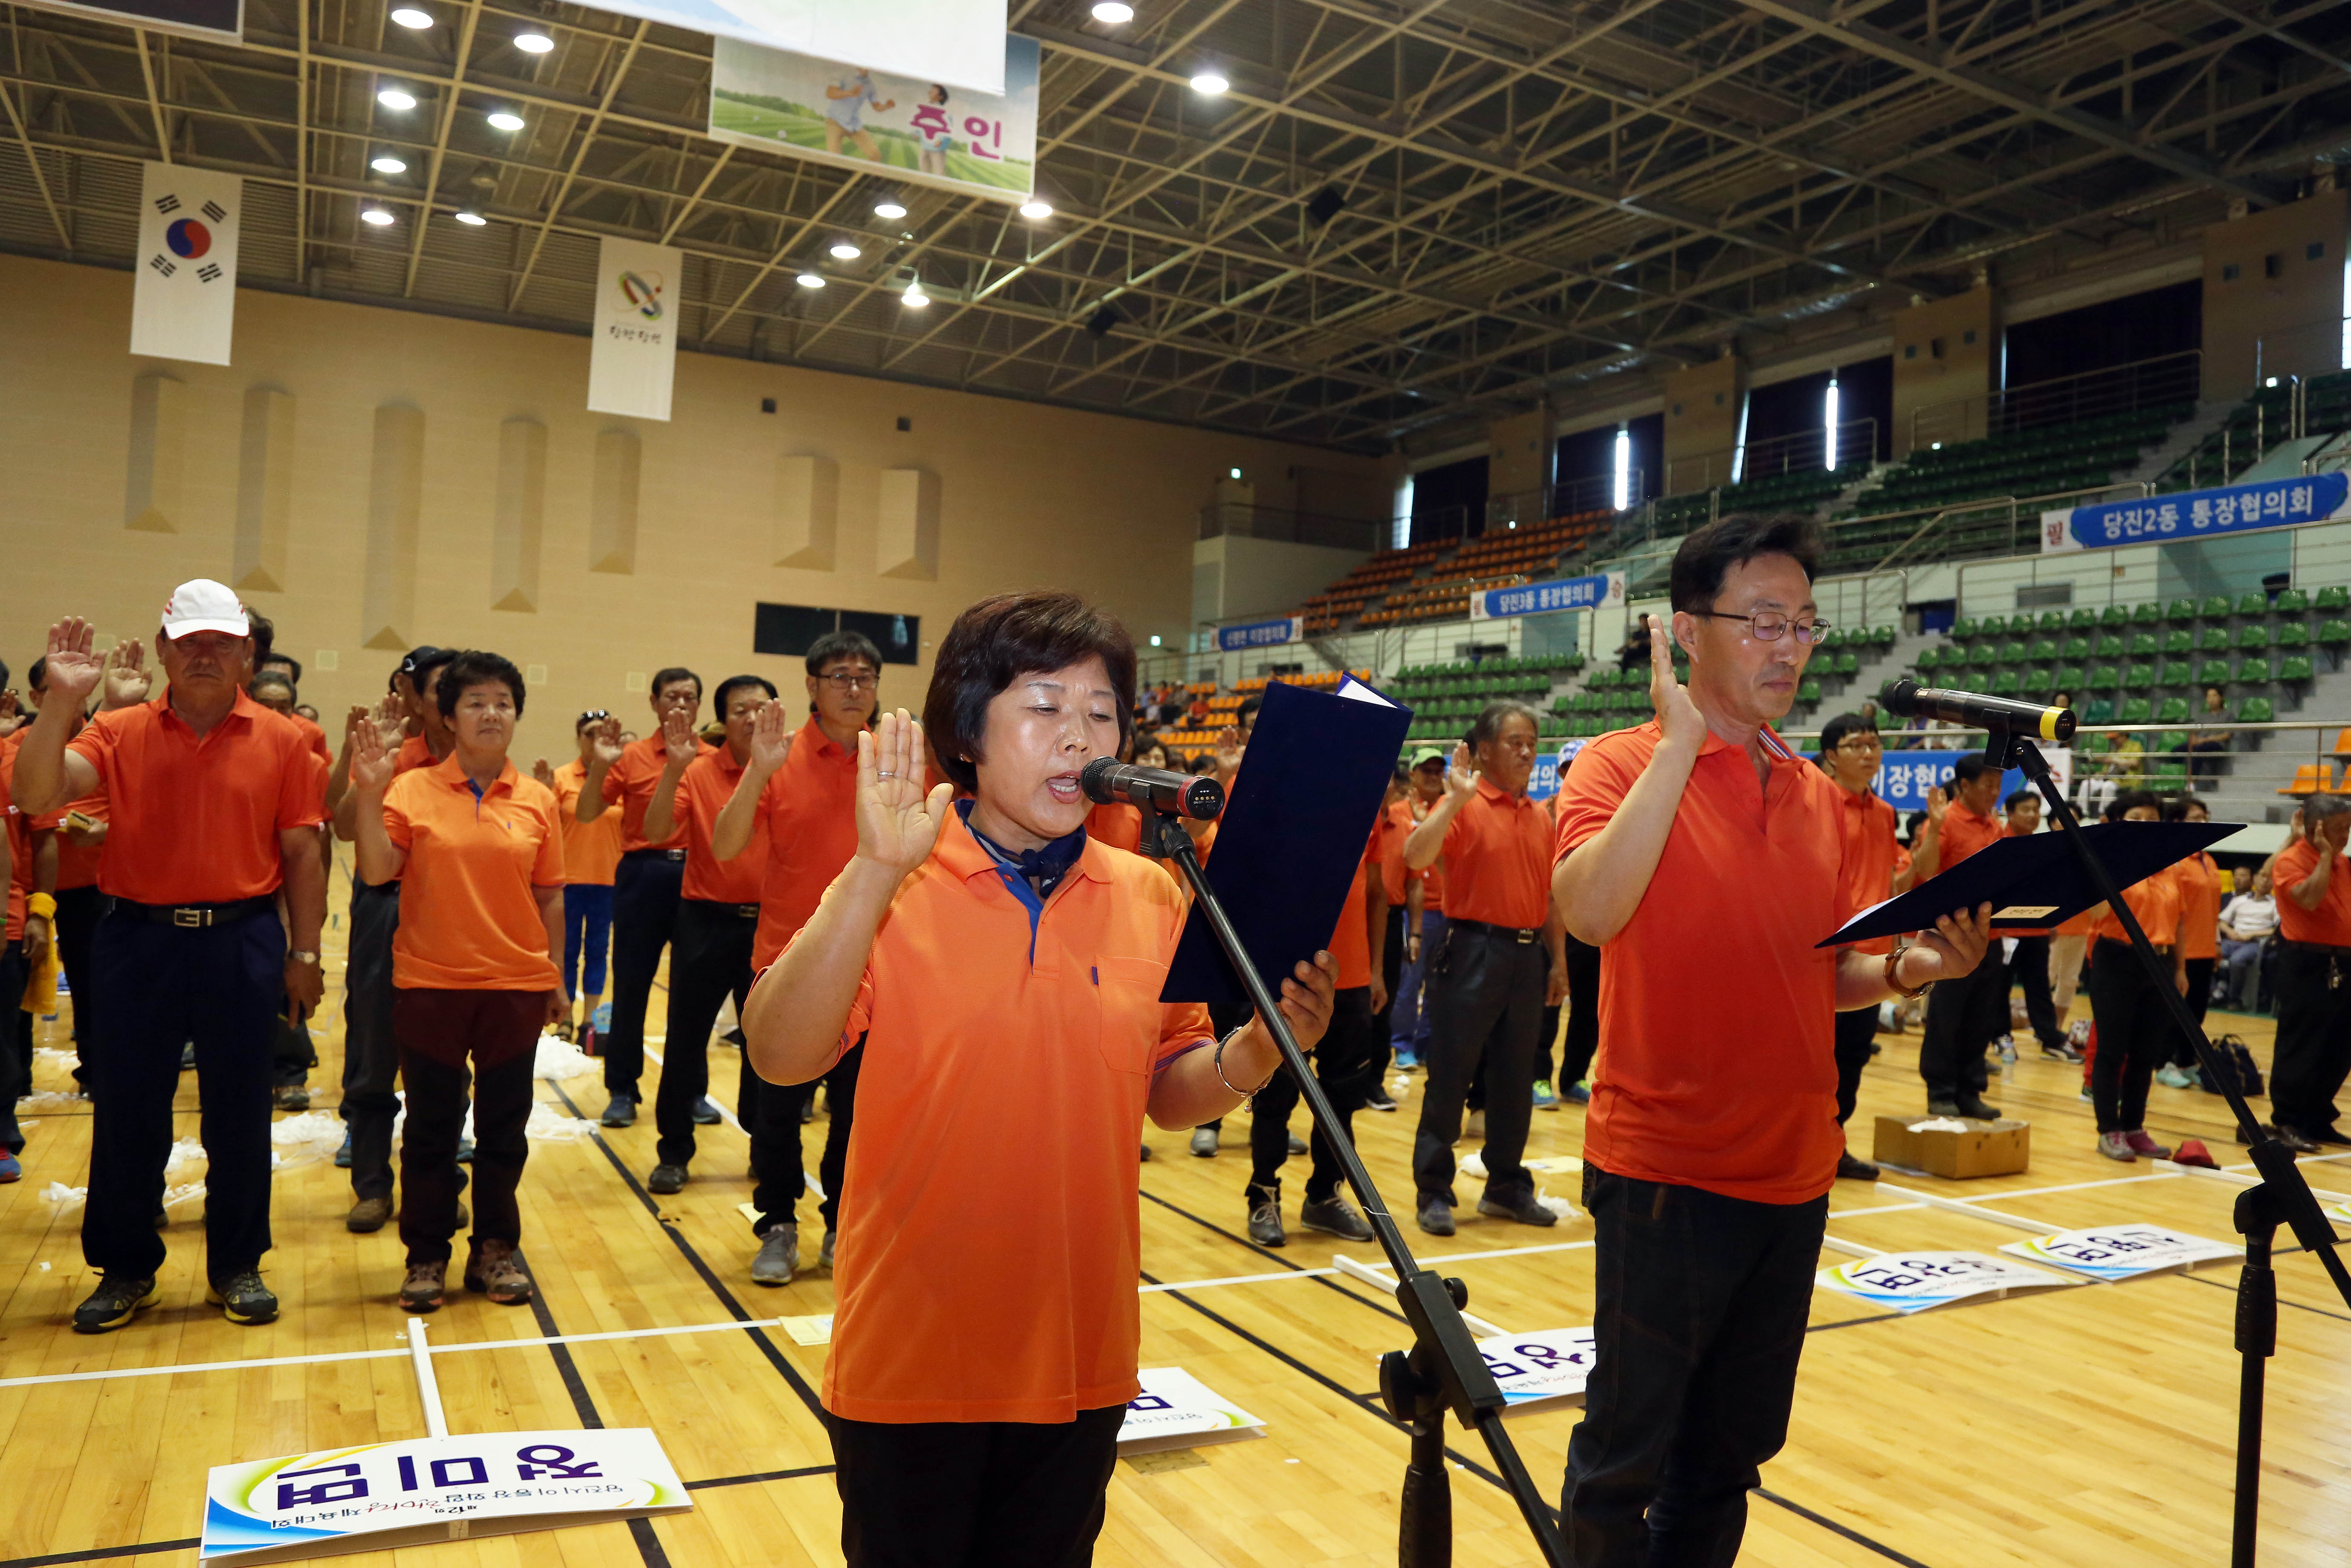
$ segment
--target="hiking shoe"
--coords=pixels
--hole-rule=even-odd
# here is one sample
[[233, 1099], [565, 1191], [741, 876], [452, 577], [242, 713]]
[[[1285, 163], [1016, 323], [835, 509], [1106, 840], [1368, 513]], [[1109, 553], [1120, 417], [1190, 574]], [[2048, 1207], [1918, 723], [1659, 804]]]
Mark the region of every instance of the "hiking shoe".
[[2098, 1135], [2097, 1152], [2105, 1157], [2123, 1163], [2135, 1163], [2137, 1156], [2122, 1133], [2105, 1133]]
[[679, 1192], [689, 1179], [687, 1168], [684, 1164], [664, 1163], [656, 1165], [649, 1175], [646, 1185], [649, 1192], [659, 1195], [668, 1195]]
[[277, 1109], [290, 1112], [307, 1111], [310, 1104], [310, 1092], [305, 1084], [289, 1084], [277, 1087], [273, 1091], [272, 1104]]
[[1875, 1182], [1879, 1179], [1881, 1173], [1877, 1166], [1859, 1159], [1848, 1153], [1841, 1151], [1836, 1170], [1837, 1178]]
[[2170, 1157], [2172, 1151], [2168, 1146], [2159, 1145], [2143, 1129], [2132, 1129], [2124, 1134], [2125, 1140], [2135, 1154], [2151, 1159], [2165, 1160]]
[[517, 1247], [513, 1242], [498, 1239], [483, 1239], [473, 1243], [462, 1278], [466, 1290], [486, 1294], [494, 1304], [523, 1305], [531, 1300], [534, 1285], [519, 1261]]
[[1362, 1242], [1373, 1239], [1374, 1231], [1361, 1213], [1343, 1197], [1334, 1194], [1332, 1197], [1322, 1200], [1308, 1200], [1301, 1206], [1301, 1223], [1307, 1228], [1331, 1234], [1351, 1241]]
[[627, 1094], [616, 1093], [610, 1097], [607, 1106], [600, 1118], [601, 1125], [609, 1128], [625, 1128], [632, 1125], [636, 1115], [636, 1103], [634, 1098]]
[[1364, 1108], [1375, 1112], [1393, 1113], [1397, 1110], [1396, 1102], [1386, 1093], [1384, 1089], [1374, 1087], [1368, 1091], [1365, 1098]]
[[347, 1127], [341, 1143], [333, 1158], [333, 1165], [340, 1168], [350, 1168], [353, 1162], [353, 1153], [352, 1135]]
[[1204, 1125], [1195, 1129], [1190, 1139], [1189, 1150], [1193, 1155], [1205, 1158], [1215, 1156], [1218, 1151], [1218, 1131], [1216, 1127]]
[[1931, 1117], [1940, 1117], [1958, 1118], [1961, 1113], [1956, 1101], [1930, 1099], [1928, 1107], [1928, 1114]]
[[1562, 1090], [1560, 1097], [1569, 1103], [1586, 1105], [1590, 1103], [1591, 1093], [1588, 1082], [1580, 1082]]
[[1979, 1097], [1970, 1097], [1958, 1102], [1959, 1114], [1964, 1118], [1989, 1121], [1998, 1121], [2002, 1114], [2000, 1109]]
[[691, 1112], [691, 1119], [697, 1125], [708, 1125], [718, 1124], [722, 1119], [720, 1108], [705, 1094], [696, 1101]]
[[834, 1266], [835, 1248], [837, 1233], [834, 1229], [827, 1228], [821, 1242], [818, 1267], [826, 1271], [831, 1271]]
[[1456, 1233], [1451, 1203], [1441, 1197], [1432, 1197], [1420, 1204], [1416, 1218], [1419, 1228], [1428, 1235], [1449, 1237]]
[[348, 1231], [357, 1234], [366, 1234], [380, 1231], [392, 1217], [393, 1207], [391, 1199], [384, 1197], [360, 1198], [348, 1213], [345, 1223]]
[[1481, 1216], [1508, 1218], [1530, 1226], [1551, 1227], [1556, 1225], [1558, 1215], [1541, 1204], [1536, 1195], [1530, 1192], [1513, 1201], [1506, 1201], [1489, 1197], [1481, 1197], [1476, 1210]]
[[154, 1280], [105, 1275], [95, 1291], [75, 1309], [72, 1318], [72, 1329], [78, 1333], [99, 1333], [111, 1331], [128, 1323], [135, 1313], [155, 1304], [161, 1299]]
[[2055, 1045], [2043, 1044], [2040, 1052], [2044, 1059], [2078, 1065], [2084, 1059], [2084, 1052], [2069, 1041], [2061, 1041]]
[[759, 1249], [751, 1266], [751, 1277], [756, 1283], [767, 1286], [783, 1286], [790, 1283], [799, 1263], [798, 1231], [796, 1224], [778, 1224], [770, 1228], [760, 1239]]
[[416, 1313], [429, 1312], [439, 1309], [444, 1302], [446, 1260], [412, 1262], [408, 1267], [399, 1296], [400, 1305], [406, 1311]]
[[258, 1325], [276, 1321], [280, 1307], [277, 1297], [263, 1284], [258, 1270], [248, 1270], [236, 1273], [225, 1281], [208, 1284], [206, 1301], [222, 1306], [227, 1321], [243, 1325]]
[[1556, 1111], [1558, 1102], [1550, 1081], [1537, 1081], [1532, 1087], [1532, 1105], [1535, 1110]]
[[1286, 1246], [1286, 1234], [1279, 1205], [1278, 1185], [1270, 1194], [1260, 1189], [1253, 1190], [1247, 1228], [1249, 1241], [1262, 1247], [1278, 1248]]

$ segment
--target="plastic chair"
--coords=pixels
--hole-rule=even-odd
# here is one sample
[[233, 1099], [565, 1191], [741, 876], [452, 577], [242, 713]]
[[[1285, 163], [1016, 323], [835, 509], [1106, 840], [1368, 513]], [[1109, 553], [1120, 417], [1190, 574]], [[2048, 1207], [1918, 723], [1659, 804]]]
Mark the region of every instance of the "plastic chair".
[[2305, 655], [2296, 654], [2284, 657], [2280, 663], [2275, 679], [2283, 683], [2296, 685], [2306, 685], [2314, 679], [2312, 661]]
[[2334, 585], [2320, 588], [2314, 599], [2312, 607], [2321, 612], [2337, 612], [2351, 611], [2351, 587]]
[[2265, 649], [2272, 644], [2272, 630], [2266, 623], [2256, 622], [2247, 623], [2239, 629], [2236, 638], [2236, 646], [2241, 650]]
[[2124, 656], [2125, 649], [2123, 638], [2111, 632], [2102, 635], [2095, 641], [2095, 656], [2102, 660], [2118, 659]]
[[2267, 696], [2246, 697], [2241, 706], [2237, 716], [2240, 722], [2248, 724], [2274, 722], [2273, 704]]
[[2097, 617], [2095, 612], [2085, 608], [2079, 608], [2071, 612], [2066, 620], [2067, 629], [2077, 632], [2085, 632], [2095, 629], [2097, 623]]
[[2193, 621], [2197, 616], [2198, 601], [2191, 598], [2175, 598], [2168, 602], [2165, 611], [2165, 620], [2175, 622]]
[[2135, 697], [2124, 701], [2119, 707], [2119, 722], [2127, 725], [2145, 725], [2151, 722], [2151, 706], [2147, 698]]
[[2117, 629], [2127, 625], [2130, 618], [2129, 612], [2118, 605], [2109, 605], [2099, 614], [2098, 624], [2104, 629]]
[[2271, 601], [2265, 590], [2256, 589], [2247, 591], [2239, 597], [2236, 606], [2236, 612], [2241, 616], [2261, 616], [2268, 614], [2271, 609]]
[[2338, 758], [2351, 760], [2351, 727], [2346, 727], [2338, 732], [2336, 743], [2332, 755]]
[[2138, 625], [2152, 625], [2160, 621], [2162, 614], [2162, 605], [2154, 601], [2146, 601], [2134, 606], [2130, 618], [2133, 623]]
[[2226, 595], [2212, 595], [2204, 599], [2199, 611], [2200, 618], [2208, 620], [2225, 620], [2232, 613], [2232, 601]]
[[2184, 724], [2189, 722], [2190, 715], [2189, 700], [2185, 697], [2175, 696], [2163, 699], [2155, 722], [2168, 725]]
[[2273, 606], [2273, 612], [2281, 615], [2305, 613], [2309, 607], [2309, 596], [2304, 590], [2297, 588], [2289, 588], [2281, 591]]
[[2297, 649], [2308, 647], [2311, 643], [2310, 632], [2305, 622], [2293, 620], [2279, 626], [2274, 644], [2281, 649]]
[[2189, 654], [2193, 651], [2194, 640], [2192, 634], [2182, 627], [2170, 632], [2163, 640], [2160, 652], [2168, 656], [2178, 656]]
[[2333, 767], [2331, 762], [2298, 765], [2289, 785], [2277, 790], [2280, 795], [2299, 798], [2306, 798], [2320, 793], [2334, 793]]
[[2001, 671], [1993, 679], [1991, 695], [2011, 697], [2019, 695], [2021, 691], [2021, 673], [2013, 668]]

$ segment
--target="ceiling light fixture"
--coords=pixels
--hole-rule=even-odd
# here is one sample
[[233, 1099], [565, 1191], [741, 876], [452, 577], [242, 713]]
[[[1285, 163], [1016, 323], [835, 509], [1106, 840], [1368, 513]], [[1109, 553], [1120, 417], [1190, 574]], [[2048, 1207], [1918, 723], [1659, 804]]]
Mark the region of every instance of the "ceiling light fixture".
[[395, 221], [394, 214], [389, 210], [380, 206], [364, 208], [360, 214], [360, 220], [374, 226], [388, 226]]
[[454, 215], [456, 222], [466, 225], [477, 227], [486, 225], [487, 221], [482, 214], [469, 209], [457, 211]]
[[902, 296], [902, 302], [906, 308], [917, 309], [926, 308], [931, 301], [929, 297], [922, 291], [919, 285], [909, 285]]
[[837, 240], [829, 247], [829, 254], [837, 260], [852, 261], [861, 258], [862, 251], [857, 245], [844, 237]]
[[1226, 77], [1212, 71], [1195, 75], [1188, 83], [1195, 91], [1204, 96], [1221, 96], [1229, 89], [1230, 84]]
[[513, 41], [517, 49], [533, 54], [545, 54], [552, 51], [556, 46], [554, 40], [546, 34], [536, 32], [525, 32], [516, 36]]
[[1050, 203], [1039, 196], [1033, 196], [1022, 203], [1018, 209], [1022, 217], [1034, 221], [1041, 221], [1053, 215], [1054, 209]]
[[876, 197], [872, 209], [874, 215], [888, 220], [901, 220], [907, 215], [908, 210], [900, 196], [894, 192], [884, 192]]
[[413, 30], [428, 28], [434, 25], [434, 18], [429, 13], [413, 6], [404, 6], [392, 10], [390, 14], [390, 19], [399, 26]]
[[815, 271], [804, 271], [798, 275], [795, 280], [798, 285], [804, 288], [813, 290], [820, 289], [826, 287], [826, 279]]
[[402, 111], [412, 110], [416, 107], [417, 99], [410, 93], [396, 88], [387, 88], [380, 90], [377, 96], [379, 103], [388, 109]]
[[1132, 20], [1134, 14], [1133, 6], [1119, 0], [1100, 0], [1092, 8], [1092, 16], [1097, 21], [1113, 25], [1123, 24]]
[[486, 117], [487, 123], [499, 131], [512, 132], [524, 129], [526, 122], [523, 118], [510, 111], [500, 110], [489, 113]]
[[371, 159], [370, 167], [377, 172], [387, 174], [398, 174], [405, 172], [407, 168], [405, 162], [398, 157], [387, 154]]

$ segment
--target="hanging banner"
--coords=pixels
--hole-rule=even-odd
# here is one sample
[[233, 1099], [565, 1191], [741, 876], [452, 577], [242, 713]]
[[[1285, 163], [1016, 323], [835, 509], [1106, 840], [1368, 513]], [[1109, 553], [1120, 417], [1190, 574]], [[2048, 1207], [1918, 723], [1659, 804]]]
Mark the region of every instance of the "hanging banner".
[[1259, 622], [1223, 626], [1216, 629], [1217, 647], [1219, 652], [1239, 652], [1283, 645], [1303, 640], [1302, 617], [1292, 616]]
[[2082, 1282], [2077, 1279], [1982, 1253], [1959, 1251], [1880, 1254], [1817, 1271], [1817, 1287], [1854, 1296], [1875, 1305], [1907, 1314], [1975, 1299], [2000, 1299], [2013, 1293], [2063, 1288]]
[[904, 181], [1011, 203], [1026, 201], [1034, 187], [1040, 48], [1035, 39], [1016, 36], [1001, 37], [1002, 91], [981, 92], [925, 76], [889, 74], [863, 66], [719, 39], [714, 49], [708, 133], [714, 138]]
[[[1928, 789], [1940, 788], [1949, 792], [1957, 759], [1965, 753], [1950, 750], [1892, 750], [1883, 753], [1880, 768], [1872, 783], [1873, 792], [1899, 812], [1927, 810]], [[2070, 792], [2073, 777], [2074, 752], [2064, 747], [2043, 751], [2063, 792]], [[2004, 773], [1998, 799], [2003, 802], [2017, 790], [2030, 788], [2021, 769], [2011, 768]], [[1817, 749], [1808, 755], [1817, 761]]]
[[675, 326], [684, 255], [677, 248], [606, 236], [600, 241], [599, 273], [587, 405], [590, 411], [665, 421], [670, 418], [676, 341]]
[[240, 177], [151, 162], [143, 164], [139, 256], [135, 275], [131, 353], [221, 365], [230, 364], [243, 181]]
[[2044, 1263], [2101, 1280], [2114, 1281], [2189, 1269], [2205, 1262], [2242, 1258], [2242, 1249], [2237, 1245], [2207, 1239], [2151, 1224], [2128, 1224], [2067, 1231], [2002, 1245], [2001, 1251], [2037, 1263]]
[[1262, 1436], [1263, 1421], [1212, 1392], [1180, 1367], [1139, 1370], [1140, 1393], [1129, 1404], [1116, 1441], [1121, 1454], [1136, 1454], [1201, 1446]]
[[242, 42], [242, 0], [112, 0], [106, 4], [79, 3], [76, 0], [22, 0], [31, 8], [94, 18], [120, 25], [234, 45]]
[[1487, 590], [1470, 596], [1472, 620], [1499, 619], [1562, 611], [1623, 605], [1625, 601], [1626, 573], [1615, 571], [1564, 580]]
[[[2165, 543], [2325, 520], [2342, 513], [2351, 490], [2351, 476], [2337, 471], [2072, 508], [2070, 514], [2043, 514], [2043, 551], [2072, 548], [2103, 548], [2133, 544]], [[2064, 530], [2072, 544], [2053, 544], [2053, 517], [2066, 517]]]

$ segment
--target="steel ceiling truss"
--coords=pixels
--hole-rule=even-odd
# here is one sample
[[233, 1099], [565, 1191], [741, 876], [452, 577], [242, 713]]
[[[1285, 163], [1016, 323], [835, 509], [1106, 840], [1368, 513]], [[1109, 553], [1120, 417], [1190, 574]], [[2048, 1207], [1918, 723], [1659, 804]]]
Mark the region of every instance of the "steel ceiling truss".
[[[1774, 343], [1808, 317], [1967, 287], [1994, 257], [2065, 262], [2162, 222], [2184, 225], [2291, 197], [2313, 162], [2351, 149], [2351, 6], [2276, 0], [1139, 0], [1134, 24], [1104, 28], [1081, 0], [1015, 0], [1015, 26], [1041, 43], [1040, 180], [1056, 216], [1030, 225], [995, 202], [910, 191], [904, 220], [871, 216], [873, 181], [702, 135], [710, 72], [706, 39], [550, 0], [433, 0], [440, 26], [417, 34], [387, 24], [387, 0], [247, 0], [247, 47], [227, 48], [14, 6], [0, 8], [0, 247], [127, 263], [136, 161], [155, 158], [240, 172], [283, 199], [251, 204], [245, 246], [247, 282], [576, 329], [588, 318], [596, 236], [619, 234], [679, 245], [689, 256], [680, 329], [688, 346], [1362, 449], [1464, 424], [1546, 396]], [[536, 57], [511, 44], [526, 23], [558, 41]], [[1187, 81], [1213, 66], [1234, 88], [1212, 100]], [[400, 221], [381, 231], [358, 223], [362, 204], [389, 205]], [[375, 98], [394, 84], [420, 99], [402, 115]], [[1319, 224], [1304, 204], [1326, 189], [1343, 204]], [[501, 107], [527, 122], [507, 136], [482, 119]], [[824, 251], [845, 234], [863, 254], [837, 264]], [[903, 303], [913, 279], [935, 303], [919, 313]], [[370, 166], [388, 152], [409, 166], [388, 177]], [[462, 207], [490, 220], [472, 230], [448, 221]]]

